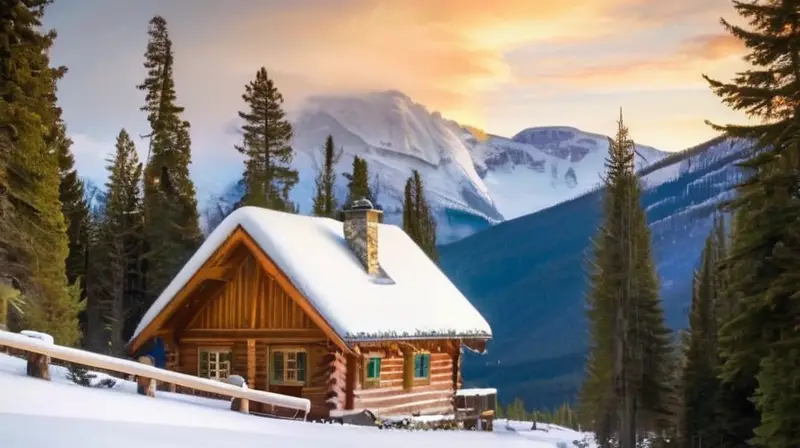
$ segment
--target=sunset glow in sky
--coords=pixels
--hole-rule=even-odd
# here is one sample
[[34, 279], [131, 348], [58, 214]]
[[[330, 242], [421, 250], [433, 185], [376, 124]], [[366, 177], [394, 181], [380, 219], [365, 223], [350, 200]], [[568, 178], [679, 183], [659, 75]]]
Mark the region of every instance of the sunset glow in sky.
[[55, 63], [67, 65], [70, 71], [58, 90], [80, 167], [90, 176], [102, 174], [103, 160], [113, 149], [113, 141], [122, 126], [134, 135], [146, 133], [142, 94], [134, 88], [145, 77], [142, 66], [148, 20], [156, 13], [166, 17], [175, 48], [177, 96], [193, 126], [194, 173], [201, 190], [217, 188], [213, 177], [222, 167], [239, 168], [230, 131], [240, 107], [243, 87], [264, 64], [286, 98], [288, 109], [297, 108], [309, 94], [396, 89], [447, 117], [508, 137], [529, 126], [568, 125], [596, 133], [613, 134], [620, 106], [635, 141], [666, 150], [684, 149], [716, 135], [703, 121], [742, 122], [745, 117], [726, 108], [711, 92], [700, 74], [728, 80], [742, 65], [742, 46], [726, 34], [719, 23], [720, 16], [739, 23], [729, 0], [272, 0], [58, 0], [48, 11], [45, 25], [57, 29], [59, 36], [52, 54]]

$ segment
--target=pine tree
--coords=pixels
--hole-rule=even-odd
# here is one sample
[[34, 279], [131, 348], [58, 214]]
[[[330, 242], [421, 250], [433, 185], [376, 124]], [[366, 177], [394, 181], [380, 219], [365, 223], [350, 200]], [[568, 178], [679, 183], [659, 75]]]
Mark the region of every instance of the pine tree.
[[174, 56], [166, 22], [163, 17], [155, 16], [150, 22], [148, 33], [149, 37], [144, 66], [148, 70], [146, 79], [138, 88], [146, 92], [145, 105], [140, 109], [146, 112], [151, 131], [148, 158], [144, 172], [144, 245], [145, 259], [141, 267], [146, 297], [131, 312], [130, 321], [138, 321], [149, 305], [177, 273], [202, 241], [195, 189], [189, 175], [189, 166], [191, 162], [189, 123], [180, 118], [184, 108], [178, 105], [173, 75], [174, 65]]
[[312, 214], [316, 216], [332, 218], [336, 217], [338, 206], [334, 191], [336, 175], [334, 169], [342, 153], [336, 154], [332, 136], [329, 135], [326, 140], [324, 151], [324, 160], [323, 165], [315, 180], [315, 194], [313, 200]]
[[[729, 106], [761, 120], [759, 124], [744, 126], [739, 125], [713, 126], [731, 136], [749, 139], [755, 143], [755, 153], [744, 166], [751, 171], [750, 177], [738, 186], [738, 196], [731, 206], [735, 213], [730, 256], [726, 262], [729, 271], [728, 308], [732, 311], [720, 329], [723, 391], [723, 425], [734, 446], [743, 446], [752, 435], [755, 446], [782, 448], [800, 445], [800, 417], [796, 410], [800, 408], [800, 383], [797, 378], [800, 343], [800, 309], [796, 294], [800, 264], [795, 254], [799, 251], [797, 214], [800, 210], [800, 180], [796, 174], [800, 165], [800, 118], [797, 113], [800, 102], [800, 9], [796, 0], [733, 2], [737, 12], [749, 22], [747, 28], [733, 25], [723, 19], [721, 24], [734, 36], [740, 39], [750, 51], [745, 59], [753, 65], [751, 69], [739, 74], [729, 84], [706, 77], [712, 89]], [[747, 404], [752, 399], [755, 403], [755, 410]]]
[[289, 192], [299, 180], [298, 172], [291, 168], [293, 150], [290, 144], [292, 136], [292, 127], [282, 108], [283, 97], [269, 77], [265, 68], [261, 67], [257, 73], [255, 79], [245, 86], [245, 92], [242, 96], [249, 109], [245, 112], [239, 111], [239, 117], [245, 121], [242, 127], [243, 137], [242, 145], [237, 145], [236, 149], [246, 157], [244, 174], [242, 180], [244, 187], [243, 205], [251, 205], [283, 211], [296, 212], [296, 206], [289, 199]]
[[436, 247], [436, 222], [424, 193], [424, 187], [419, 172], [414, 170], [411, 177], [407, 180], [404, 191], [403, 215], [402, 228], [434, 262], [438, 262], [438, 253]]
[[374, 206], [377, 206], [375, 198], [369, 184], [369, 169], [367, 161], [355, 155], [352, 165], [352, 172], [342, 174], [348, 180], [345, 206], [349, 206], [353, 201], [363, 198], [370, 200]]
[[[80, 286], [81, 300], [86, 300], [86, 273], [89, 253], [88, 236], [88, 229], [90, 217], [89, 205], [86, 198], [84, 186], [79, 177], [71, 150], [72, 141], [66, 136], [66, 129], [64, 123], [58, 122], [55, 142], [58, 152], [60, 175], [60, 199], [67, 226], [68, 248], [68, 255], [66, 261], [66, 271], [67, 279], [70, 284], [78, 282]], [[87, 318], [85, 309], [78, 315], [82, 334], [86, 334]]]
[[124, 352], [125, 324], [131, 311], [136, 306], [138, 295], [138, 265], [142, 220], [142, 208], [139, 181], [142, 174], [142, 166], [139, 161], [134, 144], [124, 129], [118, 134], [115, 155], [108, 164], [109, 178], [106, 184], [107, 194], [103, 216], [98, 228], [98, 247], [102, 249], [102, 254], [98, 254], [104, 281], [100, 286], [100, 303], [104, 337], [99, 339], [107, 341], [107, 350], [114, 355], [120, 355]]
[[65, 263], [68, 253], [66, 226], [59, 199], [60, 173], [57, 147], [59, 110], [56, 104], [56, 84], [66, 71], [64, 67], [51, 68], [48, 54], [57, 34], [53, 31], [42, 33], [40, 23], [49, 0], [9, 0], [0, 5], [0, 78], [0, 135], [9, 142], [12, 149], [5, 163], [5, 195], [11, 205], [12, 212], [22, 234], [20, 241], [11, 243], [4, 248], [6, 265], [13, 266], [13, 274], [26, 298], [25, 325], [30, 328], [49, 333], [61, 344], [73, 345], [81, 338], [77, 316], [83, 304], [73, 288], [67, 286]]
[[74, 158], [70, 149], [72, 142], [66, 135], [66, 130], [63, 124], [59, 124], [57, 133], [56, 144], [58, 151], [60, 174], [60, 198], [63, 213], [67, 223], [67, 234], [69, 241], [69, 254], [66, 261], [66, 268], [67, 278], [70, 283], [80, 280], [82, 286], [86, 265], [86, 228], [89, 218], [89, 209], [86, 201], [84, 187], [74, 166]]
[[667, 370], [671, 352], [670, 333], [665, 324], [659, 296], [658, 282], [652, 258], [646, 217], [640, 203], [640, 186], [633, 167], [634, 146], [620, 118], [618, 137], [610, 142], [604, 196], [604, 220], [595, 243], [595, 255], [591, 289], [587, 300], [591, 342], [585, 380], [581, 393], [581, 416], [595, 431], [600, 447], [608, 447], [614, 438], [619, 440], [620, 448], [632, 448], [637, 442], [638, 436], [646, 432], [659, 432], [666, 426], [667, 400], [671, 379]]
[[720, 387], [718, 379], [719, 369], [717, 334], [717, 309], [721, 292], [719, 278], [721, 273], [720, 264], [724, 248], [720, 248], [719, 229], [724, 226], [723, 220], [716, 221], [712, 233], [707, 237], [701, 260], [700, 269], [696, 272], [693, 281], [693, 293], [688, 334], [689, 340], [681, 383], [684, 394], [680, 438], [685, 446], [705, 445], [718, 446], [721, 439], [717, 426], [719, 405], [717, 401]]

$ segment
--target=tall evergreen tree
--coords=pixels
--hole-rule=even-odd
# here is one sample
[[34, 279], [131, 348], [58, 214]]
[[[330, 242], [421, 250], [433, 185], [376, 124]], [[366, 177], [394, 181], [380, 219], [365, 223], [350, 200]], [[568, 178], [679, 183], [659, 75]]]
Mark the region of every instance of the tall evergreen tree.
[[282, 108], [283, 97], [269, 77], [265, 68], [261, 67], [256, 74], [256, 78], [245, 86], [245, 92], [242, 96], [248, 107], [247, 112], [239, 111], [239, 117], [244, 120], [242, 145], [237, 145], [236, 149], [246, 157], [244, 175], [242, 181], [245, 188], [242, 205], [251, 205], [283, 211], [297, 212], [296, 207], [289, 199], [289, 192], [298, 182], [298, 172], [290, 167], [294, 152], [290, 144], [292, 136], [292, 127]]
[[98, 230], [98, 245], [103, 249], [102, 266], [104, 282], [101, 286], [101, 304], [103, 320], [103, 328], [107, 333], [108, 349], [112, 354], [121, 355], [127, 338], [124, 332], [126, 320], [130, 309], [135, 306], [138, 295], [138, 264], [142, 219], [142, 208], [139, 182], [142, 174], [142, 166], [138, 159], [135, 147], [127, 132], [123, 129], [118, 135], [115, 155], [108, 165], [109, 177], [106, 185], [107, 193], [103, 217]]
[[334, 191], [336, 176], [334, 168], [341, 154], [337, 154], [335, 150], [333, 138], [329, 135], [326, 140], [324, 150], [324, 158], [323, 165], [315, 180], [315, 194], [313, 200], [313, 205], [312, 212], [314, 216], [335, 218], [338, 206]]
[[69, 254], [66, 261], [66, 272], [69, 283], [80, 280], [83, 290], [83, 281], [85, 276], [87, 243], [86, 238], [86, 232], [89, 219], [89, 208], [85, 196], [84, 186], [79, 177], [74, 165], [74, 158], [70, 149], [72, 142], [66, 135], [66, 130], [63, 124], [59, 124], [55, 143], [58, 151], [60, 174], [60, 198], [62, 209], [67, 225], [67, 235], [69, 243]]
[[419, 172], [414, 170], [405, 185], [404, 194], [403, 213], [402, 228], [434, 262], [438, 262], [438, 253], [436, 247], [436, 222], [429, 205], [425, 196], [423, 184]]
[[138, 88], [146, 92], [145, 104], [141, 109], [146, 112], [151, 130], [147, 164], [144, 170], [144, 225], [145, 241], [143, 250], [146, 254], [142, 268], [146, 297], [132, 310], [131, 321], [138, 321], [149, 305], [170, 281], [202, 241], [195, 189], [189, 175], [191, 156], [189, 132], [189, 123], [180, 118], [184, 108], [178, 105], [173, 74], [174, 68], [174, 56], [166, 22], [163, 17], [155, 16], [150, 22], [148, 31], [149, 39], [145, 56], [146, 79]]
[[57, 147], [59, 110], [56, 104], [56, 83], [66, 71], [64, 67], [51, 68], [48, 54], [56, 36], [55, 31], [41, 32], [41, 20], [49, 0], [9, 0], [0, 4], [0, 70], [0, 134], [9, 142], [12, 149], [5, 163], [5, 196], [21, 232], [21, 240], [7, 244], [3, 249], [5, 259], [2, 264], [13, 268], [11, 275], [16, 278], [28, 302], [25, 314], [25, 325], [33, 329], [50, 333], [59, 344], [73, 345], [81, 338], [77, 316], [82, 306], [77, 288], [67, 287], [65, 263], [68, 253], [66, 226], [59, 199], [60, 173]]
[[618, 440], [620, 448], [634, 448], [641, 434], [661, 431], [664, 427], [669, 393], [670, 334], [665, 324], [659, 296], [658, 282], [652, 258], [646, 217], [640, 203], [640, 187], [633, 166], [634, 146], [620, 118], [619, 129], [615, 140], [610, 141], [604, 196], [604, 215], [597, 239], [591, 288], [587, 302], [591, 341], [586, 376], [581, 394], [583, 419], [595, 430], [601, 448], [611, 446], [612, 440]]
[[[737, 12], [749, 22], [747, 27], [734, 26], [723, 19], [721, 24], [734, 36], [742, 40], [749, 51], [746, 59], [753, 66], [727, 83], [706, 78], [712, 89], [729, 106], [761, 121], [754, 125], [711, 125], [731, 136], [749, 139], [755, 143], [754, 155], [745, 165], [752, 175], [738, 186], [738, 196], [731, 205], [735, 212], [730, 255], [726, 263], [730, 269], [728, 293], [732, 312], [720, 329], [723, 389], [726, 400], [723, 423], [735, 446], [742, 446], [752, 434], [755, 446], [775, 448], [800, 446], [800, 413], [800, 383], [798, 379], [800, 344], [800, 308], [796, 294], [800, 261], [796, 256], [800, 249], [800, 226], [796, 218], [800, 210], [800, 180], [797, 173], [800, 162], [800, 7], [796, 0], [759, 0], [751, 2], [733, 1]], [[750, 400], [755, 401], [755, 410], [747, 404]]]
[[717, 329], [717, 311], [721, 289], [721, 261], [724, 256], [724, 220], [717, 220], [711, 233], [706, 240], [699, 269], [695, 274], [693, 281], [693, 295], [689, 323], [689, 345], [685, 355], [686, 359], [682, 376], [683, 404], [681, 428], [681, 439], [684, 446], [720, 446], [721, 436], [718, 426], [719, 392], [720, 387], [718, 378], [719, 368]]

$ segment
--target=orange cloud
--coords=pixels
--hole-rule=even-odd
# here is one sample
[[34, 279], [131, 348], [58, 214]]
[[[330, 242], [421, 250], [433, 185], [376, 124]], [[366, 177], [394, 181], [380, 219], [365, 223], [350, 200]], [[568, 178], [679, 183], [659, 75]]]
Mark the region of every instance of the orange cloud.
[[589, 88], [659, 89], [666, 88], [683, 88], [706, 84], [701, 77], [702, 72], [714, 75], [729, 76], [735, 69], [744, 65], [741, 57], [744, 53], [744, 45], [733, 36], [720, 34], [704, 34], [687, 39], [680, 43], [674, 51], [662, 56], [618, 60], [614, 62], [587, 66], [578, 60], [554, 59], [539, 62], [539, 66], [551, 68], [547, 73], [519, 76], [525, 83], [556, 86]]
[[[504, 55], [519, 46], [586, 40], [621, 32], [619, 11], [644, 0], [505, 0], [488, 3], [484, 0], [415, 0], [395, 1], [351, 0], [324, 3], [315, 8], [248, 11], [247, 17], [232, 17], [229, 23], [219, 23], [215, 29], [204, 29], [206, 45], [193, 50], [206, 65], [210, 60], [224, 77], [239, 80], [236, 89], [261, 65], [288, 75], [290, 84], [279, 84], [280, 89], [308, 94], [393, 88], [401, 90], [417, 100], [456, 119], [476, 122], [480, 120], [476, 96], [480, 93], [514, 81], [513, 71]], [[302, 95], [285, 94], [287, 101], [294, 104], [303, 100]], [[291, 82], [304, 77], [302, 85]]]

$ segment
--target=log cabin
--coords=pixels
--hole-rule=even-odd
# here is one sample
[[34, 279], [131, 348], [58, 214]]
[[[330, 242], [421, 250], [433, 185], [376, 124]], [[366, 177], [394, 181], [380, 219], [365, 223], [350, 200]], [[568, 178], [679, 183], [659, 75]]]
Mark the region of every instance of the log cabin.
[[484, 353], [492, 332], [486, 320], [400, 227], [379, 223], [380, 213], [364, 198], [345, 211], [344, 221], [290, 214], [253, 207], [240, 207], [221, 222], [146, 312], [128, 344], [129, 355], [138, 356], [158, 341], [165, 354], [166, 369], [218, 380], [234, 374], [246, 378], [249, 388], [308, 398], [312, 404], [311, 418], [324, 418], [367, 409], [380, 416], [453, 413], [456, 390], [460, 389], [463, 350]]

